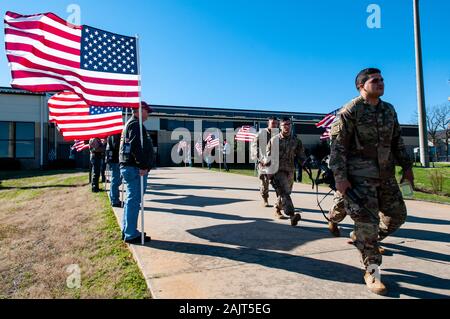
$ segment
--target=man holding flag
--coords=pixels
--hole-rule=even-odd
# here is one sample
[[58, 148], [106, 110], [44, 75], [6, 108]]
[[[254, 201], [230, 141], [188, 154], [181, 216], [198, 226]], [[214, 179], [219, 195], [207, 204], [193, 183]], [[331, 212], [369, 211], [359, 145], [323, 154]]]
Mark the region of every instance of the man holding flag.
[[[121, 137], [119, 152], [120, 173], [123, 177], [123, 181], [126, 186], [127, 194], [124, 206], [124, 210], [122, 224], [123, 239], [128, 243], [132, 243], [136, 244], [141, 243], [141, 234], [137, 229], [137, 223], [141, 201], [141, 180], [143, 181], [144, 189], [144, 193], [147, 186], [147, 177], [150, 169], [154, 167], [154, 153], [152, 141], [148, 135], [144, 124], [140, 128], [139, 121], [139, 110], [135, 109], [132, 117], [126, 124]], [[146, 102], [141, 102], [142, 118], [143, 122], [147, 120], [152, 110]], [[147, 242], [151, 240], [150, 236], [145, 236], [143, 241]], [[142, 129], [143, 139], [143, 143], [141, 146], [140, 133]]]
[[[85, 25], [74, 25], [69, 23], [52, 13], [43, 13], [31, 15], [22, 15], [7, 11], [4, 18], [5, 26], [5, 45], [7, 58], [11, 69], [12, 79], [11, 86], [33, 92], [43, 92], [68, 91], [77, 94], [90, 109], [85, 115], [90, 117], [103, 112], [99, 107], [128, 107], [141, 110], [141, 86], [138, 45], [138, 38], [117, 34]], [[143, 157], [135, 154], [142, 154], [146, 149], [153, 151], [153, 147], [147, 148], [148, 138], [144, 139], [139, 130], [143, 122], [139, 112], [139, 123], [137, 128], [141, 142], [141, 153], [137, 151], [136, 143], [139, 138], [133, 143], [133, 150], [125, 148], [135, 159], [138, 171], [143, 177], [149, 168]], [[103, 130], [111, 130], [108, 123], [95, 134], [83, 128], [68, 132], [64, 135], [65, 139], [87, 139], [91, 137], [105, 137], [112, 134], [106, 134]], [[135, 239], [130, 229], [130, 233], [124, 234], [127, 240]], [[125, 164], [124, 169], [131, 179], [132, 172]], [[79, 132], [84, 132], [86, 136], [81, 137], [77, 136]], [[142, 189], [139, 193], [139, 200], [143, 197]], [[130, 181], [129, 185], [132, 189], [135, 184]], [[141, 178], [140, 186], [144, 184], [144, 178]], [[131, 131], [136, 131], [134, 122]], [[130, 228], [125, 223], [126, 232]], [[145, 239], [142, 233], [142, 244]]]

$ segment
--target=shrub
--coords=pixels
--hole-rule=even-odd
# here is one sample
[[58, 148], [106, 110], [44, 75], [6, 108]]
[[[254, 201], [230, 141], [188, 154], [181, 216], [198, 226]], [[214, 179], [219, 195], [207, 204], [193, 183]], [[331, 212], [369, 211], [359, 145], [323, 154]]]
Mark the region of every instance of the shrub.
[[430, 172], [430, 180], [433, 192], [435, 194], [442, 192], [443, 186], [443, 182], [444, 178], [442, 173], [438, 170], [437, 169]]

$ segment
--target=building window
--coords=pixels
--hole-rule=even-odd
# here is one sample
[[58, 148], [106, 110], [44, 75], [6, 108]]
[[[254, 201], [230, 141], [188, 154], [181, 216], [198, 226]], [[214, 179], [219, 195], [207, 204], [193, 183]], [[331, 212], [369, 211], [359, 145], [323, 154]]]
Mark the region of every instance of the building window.
[[20, 159], [31, 158], [35, 158], [35, 123], [19, 122], [0, 122], [0, 158], [15, 158]]
[[13, 158], [14, 156], [14, 147], [13, 149], [14, 142], [13, 144], [14, 138], [14, 127], [12, 122], [0, 122], [0, 158]]

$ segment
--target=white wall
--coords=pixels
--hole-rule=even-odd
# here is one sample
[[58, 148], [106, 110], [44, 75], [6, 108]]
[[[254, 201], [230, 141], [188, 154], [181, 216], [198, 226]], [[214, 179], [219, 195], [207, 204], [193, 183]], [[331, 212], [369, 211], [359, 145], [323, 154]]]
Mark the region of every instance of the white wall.
[[[0, 94], [0, 121], [7, 121], [30, 122], [40, 122], [41, 95], [22, 95], [4, 94]], [[49, 117], [46, 117], [45, 123]]]
[[144, 122], [144, 126], [145, 126], [147, 130], [158, 131], [160, 130], [160, 122], [159, 118], [153, 118], [152, 119], [151, 114], [148, 119]]

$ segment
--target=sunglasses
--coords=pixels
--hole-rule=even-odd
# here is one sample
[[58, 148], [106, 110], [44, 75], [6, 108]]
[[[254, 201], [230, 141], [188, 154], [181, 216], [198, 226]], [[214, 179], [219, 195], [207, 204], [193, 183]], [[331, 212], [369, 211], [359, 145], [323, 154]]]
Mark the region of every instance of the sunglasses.
[[384, 79], [382, 78], [374, 78], [376, 79], [369, 80], [368, 83], [373, 84], [375, 84], [384, 83]]

